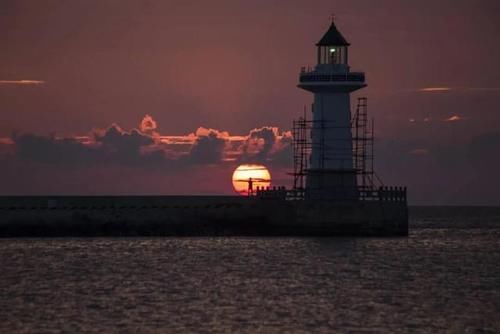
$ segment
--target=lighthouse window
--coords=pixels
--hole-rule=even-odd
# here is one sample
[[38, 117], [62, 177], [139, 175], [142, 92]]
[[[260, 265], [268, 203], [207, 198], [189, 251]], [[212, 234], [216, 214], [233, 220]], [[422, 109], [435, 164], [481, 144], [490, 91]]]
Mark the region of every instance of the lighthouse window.
[[339, 46], [320, 46], [318, 49], [318, 58], [319, 64], [347, 64], [347, 47]]
[[340, 62], [340, 55], [339, 53], [335, 53], [335, 49], [330, 49], [330, 55], [329, 63], [332, 64], [339, 64]]

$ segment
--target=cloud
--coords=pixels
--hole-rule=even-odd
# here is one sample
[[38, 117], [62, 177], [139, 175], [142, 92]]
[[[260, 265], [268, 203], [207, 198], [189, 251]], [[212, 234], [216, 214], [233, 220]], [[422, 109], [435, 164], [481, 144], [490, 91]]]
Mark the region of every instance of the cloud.
[[125, 130], [115, 123], [104, 129], [94, 129], [90, 134], [70, 137], [43, 136], [27, 133], [6, 138], [2, 138], [1, 143], [5, 146], [9, 146], [9, 150], [3, 148], [0, 153], [11, 152], [13, 147], [18, 158], [57, 165], [82, 165], [80, 166], [118, 164], [124, 166], [156, 168], [171, 168], [175, 169], [203, 165], [209, 165], [250, 161], [270, 164], [285, 165], [291, 163], [291, 133], [287, 131], [281, 133], [277, 127], [271, 127], [267, 126], [251, 130], [247, 135], [232, 135], [226, 131], [202, 127], [197, 128], [195, 132], [182, 136], [172, 136], [161, 134], [155, 131], [158, 126], [156, 121], [150, 115], [146, 115], [139, 124], [139, 129]]
[[249, 135], [246, 141], [243, 146], [243, 152], [244, 156], [251, 159], [255, 159], [261, 161], [266, 159], [268, 154], [271, 150], [275, 144], [278, 133], [278, 129], [274, 127], [263, 127], [259, 129], [255, 129], [251, 130]]
[[208, 129], [200, 127], [196, 132], [196, 139], [190, 150], [189, 154], [186, 159], [190, 162], [196, 164], [213, 164], [221, 161], [222, 159], [228, 135], [227, 133], [212, 129]]
[[129, 131], [125, 131], [117, 125], [113, 124], [108, 129], [103, 132], [95, 131], [94, 136], [95, 142], [98, 146], [98, 150], [104, 154], [109, 160], [124, 163], [135, 164], [160, 163], [163, 159], [163, 153], [160, 148], [155, 147], [156, 142], [151, 135], [143, 133], [137, 129], [133, 129]]
[[408, 122], [415, 124], [420, 123], [429, 123], [433, 122], [433, 118], [431, 117], [421, 117], [419, 118], [413, 117], [408, 119]]
[[39, 85], [44, 84], [47, 82], [40, 80], [0, 80], [0, 84], [9, 85]]
[[15, 147], [16, 157], [25, 160], [61, 165], [74, 165], [87, 164], [95, 161], [98, 152], [87, 146], [83, 145], [73, 138], [57, 138], [53, 136], [40, 136], [32, 134], [22, 134], [13, 136], [13, 140]]
[[141, 122], [140, 127], [139, 127], [142, 132], [146, 133], [150, 133], [157, 129], [157, 124], [155, 120], [149, 115], [145, 115]]
[[[265, 161], [265, 165], [273, 171], [274, 175], [286, 175], [286, 171], [291, 170], [291, 155], [287, 159], [283, 157], [290, 152], [291, 135], [289, 131], [281, 132], [276, 127], [264, 127], [252, 130], [246, 135], [232, 135], [226, 131], [202, 127], [198, 127], [194, 132], [179, 136], [156, 133], [157, 125], [152, 117], [146, 115], [138, 125], [138, 128], [125, 129], [114, 123], [103, 129], [93, 129], [89, 134], [76, 136], [40, 135], [29, 133], [16, 134], [0, 140], [0, 179], [2, 185], [1, 194], [73, 194], [77, 195], [92, 194], [189, 194], [196, 193], [229, 194], [233, 192], [230, 180], [232, 173], [244, 155], [250, 153], [243, 150], [251, 142], [258, 141], [256, 150], [251, 152]], [[281, 184], [288, 182], [284, 179], [275, 181]]]
[[448, 118], [444, 119], [445, 122], [456, 122], [466, 120], [467, 118], [459, 116], [460, 115], [454, 115]]
[[11, 139], [15, 150], [15, 157], [19, 159], [45, 163], [49, 164], [66, 166], [70, 165], [75, 166], [103, 165], [112, 164], [122, 164], [130, 166], [152, 166], [156, 164], [165, 162], [164, 155], [160, 148], [156, 148], [156, 141], [149, 135], [134, 129], [126, 131], [114, 124], [103, 130], [94, 130], [90, 136], [81, 136], [71, 137], [43, 136], [27, 133], [13, 135]]
[[457, 92], [461, 93], [474, 92], [500, 92], [500, 87], [448, 87], [444, 86], [442, 87], [427, 87], [421, 88], [416, 90], [416, 92], [427, 93], [436, 93]]
[[290, 131], [287, 131], [280, 133], [278, 127], [263, 126], [265, 127], [258, 128], [251, 130], [249, 134], [242, 142], [239, 148], [240, 155], [239, 157], [239, 161], [246, 162], [256, 162], [260, 163], [279, 162], [284, 162], [283, 156], [285, 153], [290, 155], [290, 162], [291, 160], [291, 149], [292, 136]]
[[139, 131], [140, 130], [133, 129], [129, 132], [124, 130], [117, 125], [113, 124], [106, 130], [103, 133], [95, 132], [95, 141], [101, 144], [111, 151], [120, 151], [131, 150], [137, 152], [141, 147], [149, 145], [153, 145], [155, 143], [152, 137]]
[[422, 92], [448, 92], [452, 90], [454, 90], [450, 87], [425, 87], [427, 88], [422, 88], [417, 90], [417, 91]]

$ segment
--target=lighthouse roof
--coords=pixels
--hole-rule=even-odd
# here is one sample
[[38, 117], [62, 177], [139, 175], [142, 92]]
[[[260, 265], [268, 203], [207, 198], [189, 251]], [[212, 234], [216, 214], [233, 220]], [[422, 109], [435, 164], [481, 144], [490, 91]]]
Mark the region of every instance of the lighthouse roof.
[[348, 46], [350, 45], [340, 32], [338, 30], [334, 22], [332, 22], [329, 29], [328, 30], [321, 39], [316, 45], [319, 46]]

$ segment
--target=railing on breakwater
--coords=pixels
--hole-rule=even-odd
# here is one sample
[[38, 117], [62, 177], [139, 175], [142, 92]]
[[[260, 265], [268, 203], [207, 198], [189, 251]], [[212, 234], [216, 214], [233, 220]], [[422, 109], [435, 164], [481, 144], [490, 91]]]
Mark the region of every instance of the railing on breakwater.
[[278, 187], [257, 187], [257, 188], [254, 194], [256, 197], [264, 199], [287, 199], [288, 195], [290, 192], [290, 190], [287, 190], [286, 187], [280, 187], [282, 186]]
[[369, 201], [374, 201], [397, 202], [407, 202], [407, 187], [389, 187], [383, 186], [376, 189], [360, 189], [359, 193], [360, 197], [360, 200]]
[[[378, 188], [362, 187], [358, 187], [358, 201], [371, 201], [394, 202], [398, 202], [407, 203], [407, 187], [390, 187], [382, 186]], [[268, 199], [297, 200], [303, 200], [307, 198], [307, 190], [289, 190], [284, 187], [258, 187], [254, 193], [253, 196], [263, 199]], [[338, 194], [342, 194], [346, 191], [342, 189], [337, 189], [337, 192], [332, 190], [331, 200], [339, 200]], [[328, 197], [323, 199], [328, 200]]]

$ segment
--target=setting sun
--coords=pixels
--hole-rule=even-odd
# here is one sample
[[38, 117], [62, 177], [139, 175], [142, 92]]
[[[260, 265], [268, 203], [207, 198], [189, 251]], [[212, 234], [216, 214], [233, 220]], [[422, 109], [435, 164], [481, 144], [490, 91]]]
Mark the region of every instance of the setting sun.
[[239, 166], [233, 173], [232, 178], [233, 186], [236, 192], [244, 196], [248, 195], [250, 191], [255, 191], [259, 187], [269, 187], [271, 184], [271, 176], [269, 171], [266, 167], [262, 165], [252, 164], [245, 164]]

